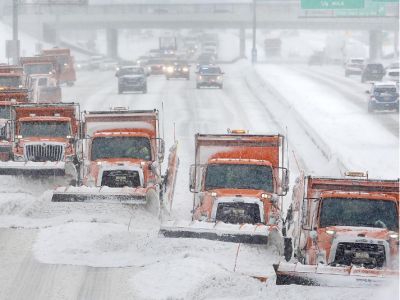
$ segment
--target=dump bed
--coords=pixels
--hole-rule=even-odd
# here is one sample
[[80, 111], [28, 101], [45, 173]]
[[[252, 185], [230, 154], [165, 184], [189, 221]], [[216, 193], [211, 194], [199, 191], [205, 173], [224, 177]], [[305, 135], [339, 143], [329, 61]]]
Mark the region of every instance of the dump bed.
[[6, 88], [8, 89], [0, 89], [0, 101], [13, 102], [15, 103], [20, 102], [25, 103], [29, 102], [29, 97], [28, 90], [26, 89]]
[[118, 129], [122, 131], [133, 131], [130, 129], [134, 128], [136, 132], [140, 132], [148, 134], [150, 137], [155, 138], [159, 137], [158, 112], [157, 110], [112, 110], [110, 111], [97, 111], [85, 112], [84, 117], [85, 127], [84, 131], [86, 136], [92, 137], [96, 132], [103, 132]]
[[352, 192], [375, 193], [381, 193], [389, 195], [394, 197], [399, 201], [399, 179], [394, 180], [372, 179], [350, 178], [343, 178], [321, 177], [313, 177], [309, 176], [307, 185], [309, 197], [312, 192], [317, 191], [333, 191]]
[[71, 119], [72, 130], [73, 134], [78, 132], [79, 105], [78, 103], [71, 103], [49, 104], [36, 104], [30, 103], [28, 104], [22, 104], [13, 106], [15, 111], [16, 121], [22, 118], [37, 117], [63, 117]]
[[53, 49], [49, 50], [43, 50], [42, 53], [43, 56], [52, 56], [65, 55], [70, 56], [70, 49]]
[[[204, 164], [211, 159], [227, 159], [231, 158], [242, 159], [248, 159], [268, 161], [275, 166], [283, 166], [283, 152], [284, 136], [278, 134], [276, 135], [264, 135], [234, 134], [212, 135], [206, 134], [197, 134], [195, 138], [196, 142], [196, 164]], [[280, 150], [282, 151], [281, 158], [281, 162], [280, 159]]]
[[0, 65], [0, 74], [5, 73], [11, 74], [13, 73], [18, 74], [22, 74], [23, 72], [23, 68], [21, 66], [7, 65]]

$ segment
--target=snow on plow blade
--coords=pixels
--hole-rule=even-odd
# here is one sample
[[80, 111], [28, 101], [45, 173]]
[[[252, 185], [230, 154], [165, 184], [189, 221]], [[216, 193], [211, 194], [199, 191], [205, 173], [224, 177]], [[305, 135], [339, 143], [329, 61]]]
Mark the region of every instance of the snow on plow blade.
[[63, 176], [65, 175], [65, 162], [49, 162], [51, 161], [43, 162], [30, 162], [32, 161], [24, 162], [19, 162], [10, 161], [6, 162], [0, 162], [0, 175], [40, 175], [44, 176], [48, 175]]
[[256, 244], [267, 244], [270, 227], [265, 225], [258, 225], [244, 224], [240, 225], [230, 224], [226, 224], [222, 222], [212, 223], [193, 221], [164, 221], [161, 225], [160, 232], [163, 236], [171, 238], [198, 238], [218, 241], [239, 243]]
[[137, 188], [122, 187], [124, 188], [97, 187], [88, 187], [84, 186], [80, 187], [72, 187], [74, 186], [63, 187], [59, 186], [53, 191], [52, 202], [76, 202], [99, 203], [109, 203], [116, 204], [114, 203], [135, 204], [146, 204], [146, 194], [138, 193]]
[[399, 280], [399, 272], [385, 268], [380, 270], [374, 269], [359, 268], [355, 266], [347, 267], [332, 267], [321, 264], [317, 265], [303, 265], [300, 263], [293, 264], [285, 263], [280, 263], [277, 265], [273, 265], [277, 276], [276, 281], [276, 285], [288, 285], [292, 284], [318, 286], [345, 287], [368, 287], [383, 286], [390, 285]]

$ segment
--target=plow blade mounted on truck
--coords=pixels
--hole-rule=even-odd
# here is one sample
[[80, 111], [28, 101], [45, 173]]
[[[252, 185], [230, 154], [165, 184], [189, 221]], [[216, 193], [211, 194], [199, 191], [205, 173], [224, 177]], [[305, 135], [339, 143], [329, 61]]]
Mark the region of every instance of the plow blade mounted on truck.
[[66, 174], [65, 167], [66, 167], [65, 162], [58, 161], [54, 162], [46, 161], [48, 162], [33, 162], [29, 161], [25, 162], [20, 162], [9, 161], [5, 162], [0, 162], [0, 175], [31, 175], [52, 176], [50, 175], [59, 176], [63, 176]]
[[285, 263], [281, 263], [278, 265], [273, 265], [277, 276], [276, 283], [278, 285], [288, 285], [292, 284], [314, 286], [350, 287], [364, 287], [385, 286], [390, 285], [393, 283], [398, 283], [400, 272], [386, 268], [380, 269], [369, 269], [352, 266], [337, 267], [327, 266], [323, 264], [313, 265], [303, 265], [300, 263], [293, 264]]
[[266, 244], [271, 243], [274, 239], [274, 244], [278, 234], [279, 236], [278, 230], [273, 230], [270, 226], [262, 225], [240, 224], [242, 225], [231, 224], [227, 224], [223, 222], [212, 223], [196, 221], [164, 221], [160, 228], [160, 234], [169, 238], [196, 238], [236, 243], [257, 244]]
[[155, 193], [155, 189], [149, 189], [146, 193], [146, 189], [142, 188], [132, 188], [128, 187], [118, 188], [111, 188], [106, 186], [100, 187], [85, 187], [87, 186], [75, 187], [71, 186], [65, 187], [59, 186], [53, 191], [52, 202], [76, 202], [99, 203], [113, 203], [136, 204], [142, 205], [147, 203], [147, 200], [151, 200]]

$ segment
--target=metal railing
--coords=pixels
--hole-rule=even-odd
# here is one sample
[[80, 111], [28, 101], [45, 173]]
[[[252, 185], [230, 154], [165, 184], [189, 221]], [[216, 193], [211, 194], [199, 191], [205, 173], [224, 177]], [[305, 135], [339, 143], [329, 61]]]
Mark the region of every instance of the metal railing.
[[[55, 14], [64, 15], [68, 14], [75, 15], [98, 15], [141, 14], [157, 14], [161, 16], [171, 14], [252, 14], [252, 4], [246, 3], [218, 3], [214, 4], [171, 4], [167, 5], [149, 4], [122, 4], [98, 5], [76, 6], [63, 6], [27, 5], [19, 7], [19, 15], [36, 15]], [[264, 14], [296, 15], [302, 17], [336, 17], [336, 10], [307, 10], [301, 9], [300, 1], [267, 1], [257, 4], [257, 14]], [[373, 10], [369, 12], [369, 17], [391, 17], [399, 15], [399, 3], [386, 3], [386, 12], [385, 16], [380, 16], [378, 12], [379, 7], [377, 2], [376, 12]], [[366, 17], [364, 10], [352, 10], [352, 17]], [[5, 6], [3, 11], [4, 15], [12, 15], [12, 6]]]

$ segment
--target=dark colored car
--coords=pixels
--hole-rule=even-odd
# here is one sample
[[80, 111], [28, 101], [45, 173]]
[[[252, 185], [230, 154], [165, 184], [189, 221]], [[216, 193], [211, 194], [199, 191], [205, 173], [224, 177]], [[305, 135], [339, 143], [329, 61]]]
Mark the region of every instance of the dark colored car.
[[384, 82], [380, 83], [374, 83], [371, 88], [372, 89], [365, 92], [368, 94], [368, 113], [373, 113], [377, 110], [396, 110], [396, 112], [399, 112], [399, 89], [397, 84], [393, 82]]
[[147, 91], [147, 75], [145, 69], [141, 67], [133, 66], [123, 66], [115, 76], [118, 77], [118, 93], [121, 94], [125, 91], [142, 91], [144, 95]]
[[323, 66], [324, 56], [323, 52], [316, 52], [311, 56], [310, 57], [308, 61], [308, 65], [310, 66], [314, 65], [318, 65]]
[[170, 61], [166, 63], [166, 73], [165, 71], [166, 80], [168, 80], [171, 78], [186, 78], [186, 80], [190, 80], [190, 68], [191, 66], [186, 62], [188, 61], [179, 60], [175, 60], [177, 61]]
[[198, 72], [196, 72], [197, 76], [196, 81], [196, 88], [199, 89], [203, 86], [208, 87], [218, 87], [219, 89], [223, 89], [223, 76], [225, 73], [221, 71], [220, 67], [214, 66], [203, 66], [199, 68]]
[[380, 63], [370, 63], [365, 65], [361, 74], [361, 82], [363, 83], [370, 80], [377, 81], [382, 81], [382, 79], [385, 74], [384, 68], [382, 64]]

